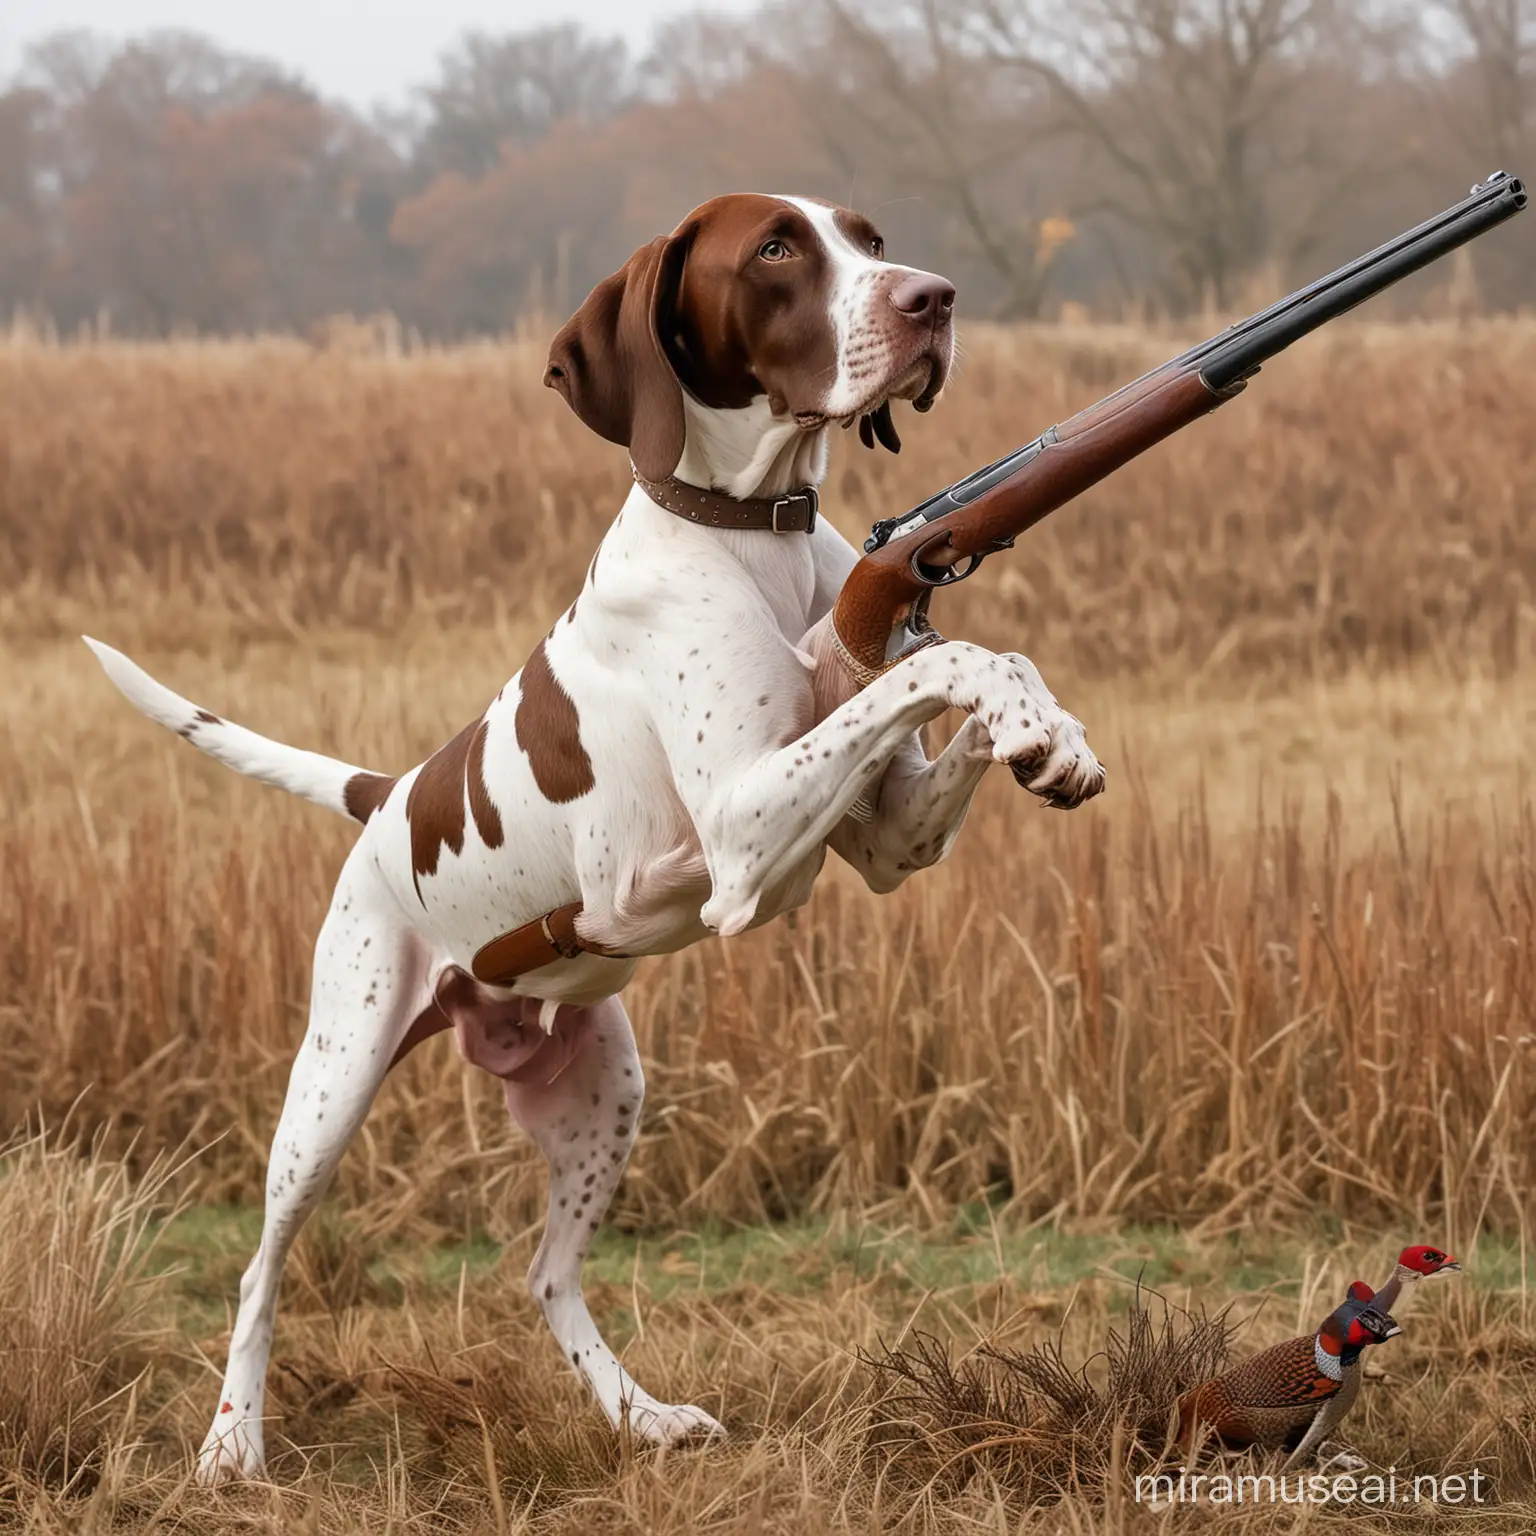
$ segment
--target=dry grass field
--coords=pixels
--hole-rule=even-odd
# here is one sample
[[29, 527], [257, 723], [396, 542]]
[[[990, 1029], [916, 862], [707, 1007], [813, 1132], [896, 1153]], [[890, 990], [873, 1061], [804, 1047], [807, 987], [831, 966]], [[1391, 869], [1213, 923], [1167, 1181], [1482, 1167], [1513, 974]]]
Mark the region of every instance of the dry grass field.
[[[983, 1343], [1027, 1348], [1054, 1336], [1079, 1361], [1121, 1329], [1138, 1271], [1180, 1307], [1234, 1310], [1234, 1354], [1315, 1324], [1357, 1272], [1376, 1280], [1404, 1240], [1446, 1242], [1469, 1272], [1414, 1299], [1348, 1434], [1373, 1465], [1486, 1473], [1495, 1501], [1474, 1513], [1496, 1532], [1536, 1524], [1536, 1394], [1526, 1254], [1536, 1172], [1536, 803], [1526, 769], [1536, 721], [1536, 323], [1337, 327], [1268, 369], [1243, 400], [1101, 487], [934, 607], [945, 632], [1030, 653], [1111, 768], [1110, 793], [1072, 816], [1044, 816], [1002, 776], [986, 785], [952, 860], [882, 901], [835, 869], [796, 921], [644, 966], [630, 999], [650, 1084], [641, 1141], [594, 1262], [593, 1308], [651, 1390], [716, 1411], [734, 1432], [727, 1448], [657, 1457], [616, 1443], [561, 1364], [520, 1284], [542, 1210], [538, 1163], [506, 1126], [496, 1084], [462, 1069], [444, 1036], [396, 1072], [291, 1265], [274, 1360], [273, 1486], [208, 1496], [186, 1486], [187, 1456], [206, 1426], [290, 1056], [302, 1029], [310, 945], [351, 832], [322, 813], [235, 778], [142, 721], [111, 690], [76, 637], [85, 630], [124, 648], [190, 697], [269, 734], [397, 772], [478, 713], [572, 593], [625, 481], [623, 454], [589, 437], [540, 383], [539, 340], [433, 353], [354, 335], [321, 350], [296, 343], [49, 346], [18, 332], [0, 340], [0, 965], [0, 1133], [18, 1137], [0, 1182], [0, 1522], [28, 1530], [1008, 1532], [1291, 1527], [1335, 1518], [1437, 1530], [1468, 1510], [1149, 1509], [1132, 1501], [1129, 1474], [1151, 1450], [1023, 1401], [981, 1356], [971, 1395], [917, 1389], [869, 1360], [932, 1334], [959, 1359]], [[954, 391], [894, 460], [839, 442], [826, 503], [852, 535], [1174, 351], [1180, 336], [1067, 328], [974, 333]]]

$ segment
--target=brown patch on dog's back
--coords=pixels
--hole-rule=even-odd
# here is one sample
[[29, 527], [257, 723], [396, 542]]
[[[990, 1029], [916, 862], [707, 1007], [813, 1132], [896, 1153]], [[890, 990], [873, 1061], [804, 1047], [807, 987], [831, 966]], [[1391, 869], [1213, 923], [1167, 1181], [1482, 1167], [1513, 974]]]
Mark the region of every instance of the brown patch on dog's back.
[[359, 772], [350, 778], [344, 788], [343, 800], [347, 813], [360, 823], [366, 824], [374, 812], [382, 806], [397, 781], [394, 777], [367, 772]]
[[479, 834], [488, 847], [500, 847], [504, 840], [504, 828], [484, 778], [483, 761], [487, 723], [484, 717], [468, 726], [430, 757], [418, 772], [407, 797], [406, 812], [410, 830], [414, 884], [420, 897], [420, 876], [436, 874], [442, 846], [459, 855], [464, 847], [467, 799]]
[[462, 853], [465, 824], [465, 790], [467, 759], [471, 740], [478, 728], [478, 722], [466, 727], [423, 764], [409, 790], [406, 807], [412, 849], [413, 879], [420, 897], [420, 876], [436, 874], [441, 848], [445, 845], [456, 854]]
[[504, 843], [504, 831], [500, 815], [490, 796], [484, 776], [484, 753], [488, 724], [483, 717], [472, 738], [467, 759], [467, 786], [470, 807], [480, 836], [488, 848], [498, 848]]
[[516, 739], [528, 759], [538, 790], [554, 804], [566, 803], [587, 794], [595, 785], [591, 761], [581, 741], [579, 716], [574, 703], [551, 671], [544, 642], [540, 642], [523, 668], [520, 681], [520, 696], [515, 718]]

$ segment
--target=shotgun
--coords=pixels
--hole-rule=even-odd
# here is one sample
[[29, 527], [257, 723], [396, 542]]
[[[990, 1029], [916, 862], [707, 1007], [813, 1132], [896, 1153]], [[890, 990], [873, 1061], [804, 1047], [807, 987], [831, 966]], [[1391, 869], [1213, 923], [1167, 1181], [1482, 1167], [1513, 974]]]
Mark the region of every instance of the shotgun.
[[1516, 214], [1527, 202], [1522, 182], [1500, 170], [1451, 208], [1163, 364], [1006, 456], [951, 485], [900, 516], [877, 522], [829, 614], [801, 642], [816, 659], [815, 685], [818, 719], [825, 716], [895, 662], [940, 638], [927, 619], [928, 598], [935, 588], [951, 586], [973, 574], [988, 555], [1012, 547], [1015, 537], [1149, 448], [1238, 395], [1261, 365], [1302, 337]]

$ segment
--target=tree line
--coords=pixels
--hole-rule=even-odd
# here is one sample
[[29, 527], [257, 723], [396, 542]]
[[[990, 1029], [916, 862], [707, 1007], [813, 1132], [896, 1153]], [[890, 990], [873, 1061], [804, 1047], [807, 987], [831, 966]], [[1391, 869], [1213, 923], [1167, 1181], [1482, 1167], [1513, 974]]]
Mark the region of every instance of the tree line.
[[[708, 195], [734, 189], [797, 191], [859, 205], [883, 226], [893, 253], [956, 278], [967, 313], [1003, 319], [1050, 315], [1069, 305], [1131, 317], [1246, 307], [1440, 208], [1494, 167], [1536, 175], [1536, 0], [1073, 0], [773, 0], [740, 21], [699, 13], [663, 25], [643, 51], [571, 24], [461, 38], [401, 106], [365, 112], [328, 99], [278, 63], [233, 53], [194, 33], [157, 33], [117, 43], [74, 31], [35, 40], [0, 93], [0, 312], [46, 316], [64, 329], [104, 320], [121, 333], [306, 329], [335, 314], [391, 313], [432, 337], [501, 332], [531, 314], [565, 313], [630, 251]], [[1455, 267], [1452, 299], [1503, 309], [1536, 301], [1536, 240], [1517, 223]], [[1444, 274], [1399, 302], [1446, 303]]]

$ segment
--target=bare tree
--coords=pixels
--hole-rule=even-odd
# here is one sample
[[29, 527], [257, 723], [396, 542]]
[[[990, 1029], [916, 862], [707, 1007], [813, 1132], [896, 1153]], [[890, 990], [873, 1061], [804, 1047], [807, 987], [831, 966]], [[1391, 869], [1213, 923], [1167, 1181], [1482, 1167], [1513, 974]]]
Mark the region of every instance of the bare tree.
[[758, 12], [744, 17], [710, 10], [684, 12], [657, 23], [648, 50], [639, 66], [637, 90], [647, 99], [666, 102], [682, 98], [704, 102], [748, 79], [761, 62], [763, 50], [756, 39], [768, 23], [788, 10], [772, 0]]
[[8, 315], [13, 308], [40, 302], [48, 279], [50, 222], [46, 202], [46, 158], [43, 147], [44, 127], [48, 112], [48, 100], [41, 91], [17, 87], [0, 94], [0, 316]]
[[179, 325], [260, 327], [293, 324], [345, 307], [375, 308], [389, 301], [388, 215], [372, 206], [397, 173], [387, 147], [363, 122], [330, 105], [277, 65], [227, 52], [196, 34], [161, 32], [117, 46], [75, 33], [47, 38], [29, 50], [20, 73], [26, 87], [1, 99], [0, 160], [0, 293], [25, 303], [14, 274], [30, 272], [34, 298], [66, 322], [105, 311], [124, 329], [160, 331]]
[[[361, 120], [270, 62], [228, 53], [200, 37], [165, 33], [121, 42], [71, 32], [40, 40], [0, 89], [0, 309], [39, 308], [67, 325], [105, 310], [121, 328], [303, 326], [326, 311], [390, 308], [442, 335], [497, 328], [541, 304], [562, 310], [639, 242], [709, 195], [744, 187], [802, 191], [857, 205], [876, 216], [897, 256], [954, 276], [968, 310], [1020, 318], [1056, 300], [1248, 307], [1246, 286], [1290, 286], [1427, 212], [1497, 162], [1519, 172], [1536, 159], [1536, 0], [770, 0], [753, 15], [679, 14], [637, 65], [622, 45], [566, 24], [520, 35], [466, 37], [399, 120]], [[1463, 254], [1464, 290], [1495, 306], [1530, 304], [1536, 285], [1528, 231], [1511, 229]], [[1439, 291], [1428, 278], [1401, 303]]]
[[1456, 92], [1457, 101], [1447, 115], [1457, 135], [1468, 148], [1492, 156], [1500, 166], [1523, 166], [1536, 138], [1536, 0], [1435, 0], [1431, 14], [1431, 37], [1447, 36], [1468, 75], [1470, 88]]
[[799, 53], [812, 61], [803, 107], [816, 120], [827, 153], [853, 183], [869, 172], [943, 216], [953, 242], [985, 267], [997, 295], [992, 309], [997, 318], [1031, 317], [1039, 312], [1056, 254], [1073, 233], [1080, 202], [1070, 178], [1050, 174], [1052, 128], [1041, 111], [1045, 93], [1004, 75], [968, 38], [977, 14], [972, 0], [902, 0], [864, 7], [855, 0], [819, 0], [827, 31], [819, 46]]
[[[1230, 304], [1242, 279], [1266, 256], [1293, 257], [1313, 242], [1328, 206], [1363, 175], [1368, 155], [1360, 140], [1340, 131], [1340, 108], [1358, 85], [1363, 55], [1374, 39], [1362, 7], [1347, 0], [1080, 0], [1067, 12], [1042, 0], [975, 0], [972, 36], [987, 56], [1048, 89], [1067, 128], [1093, 146], [1104, 168], [1102, 195], [1133, 230], [1166, 250], [1178, 299]], [[1274, 187], [1303, 180], [1311, 189], [1279, 217]]]
[[440, 59], [438, 79], [420, 92], [428, 113], [416, 152], [421, 166], [428, 172], [454, 171], [472, 177], [484, 175], [496, 166], [503, 144], [526, 148], [564, 120], [595, 122], [619, 114], [633, 98], [628, 53], [621, 39], [591, 37], [574, 22], [500, 36], [472, 31]]

